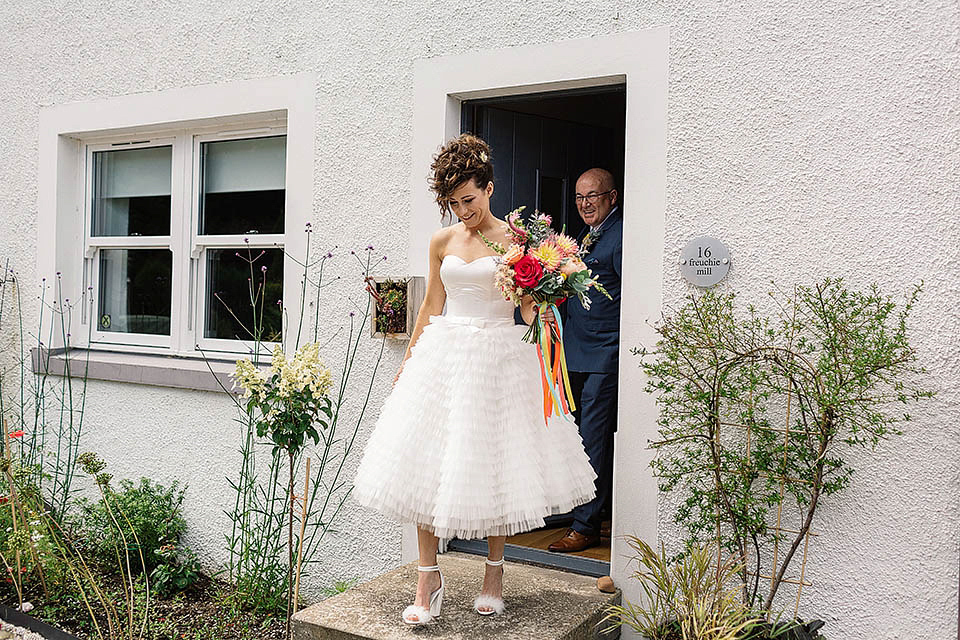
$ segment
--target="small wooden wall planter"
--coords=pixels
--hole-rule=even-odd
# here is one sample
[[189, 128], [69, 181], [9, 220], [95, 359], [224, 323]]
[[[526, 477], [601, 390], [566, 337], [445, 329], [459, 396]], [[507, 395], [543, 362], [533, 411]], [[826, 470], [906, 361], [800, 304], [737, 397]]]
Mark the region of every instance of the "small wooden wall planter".
[[373, 277], [367, 284], [373, 298], [373, 311], [371, 315], [370, 328], [372, 338], [385, 336], [392, 339], [408, 340], [411, 336], [419, 309], [425, 294], [425, 279], [419, 275], [409, 277]]

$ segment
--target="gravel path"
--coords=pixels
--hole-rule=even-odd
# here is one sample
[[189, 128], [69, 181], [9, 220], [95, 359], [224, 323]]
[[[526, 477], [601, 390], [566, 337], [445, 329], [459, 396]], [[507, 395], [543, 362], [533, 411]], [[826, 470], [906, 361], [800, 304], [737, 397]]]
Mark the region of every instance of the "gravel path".
[[46, 640], [43, 636], [31, 631], [0, 620], [0, 640]]

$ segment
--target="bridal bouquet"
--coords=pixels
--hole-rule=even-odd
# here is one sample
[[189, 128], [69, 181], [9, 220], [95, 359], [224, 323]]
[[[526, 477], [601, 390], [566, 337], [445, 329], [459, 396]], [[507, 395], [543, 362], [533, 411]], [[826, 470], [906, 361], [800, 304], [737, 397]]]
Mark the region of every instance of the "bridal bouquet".
[[[595, 288], [609, 298], [608, 293], [593, 276], [581, 259], [581, 249], [572, 237], [551, 229], [551, 216], [538, 212], [525, 223], [520, 216], [525, 207], [519, 207], [505, 217], [509, 228], [510, 245], [506, 247], [481, 236], [485, 243], [500, 255], [501, 259], [495, 275], [495, 282], [505, 298], [518, 306], [523, 295], [531, 295], [538, 305], [537, 316], [524, 337], [525, 341], [537, 344], [541, 367], [541, 376], [544, 392], [544, 417], [555, 414], [567, 416], [575, 408], [570, 388], [562, 341], [562, 322], [556, 305], [574, 295], [586, 309], [590, 307], [589, 288]], [[553, 310], [553, 320], [548, 322], [542, 317], [547, 309]]]

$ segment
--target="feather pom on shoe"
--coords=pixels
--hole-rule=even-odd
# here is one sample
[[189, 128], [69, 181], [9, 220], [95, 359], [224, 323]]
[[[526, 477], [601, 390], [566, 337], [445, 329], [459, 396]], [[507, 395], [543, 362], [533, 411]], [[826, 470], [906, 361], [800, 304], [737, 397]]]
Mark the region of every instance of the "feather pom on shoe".
[[[474, 608], [479, 614], [484, 615], [502, 614], [505, 609], [504, 601], [500, 598], [488, 595], [480, 595], [475, 599]], [[492, 609], [485, 611], [481, 611], [481, 608]]]

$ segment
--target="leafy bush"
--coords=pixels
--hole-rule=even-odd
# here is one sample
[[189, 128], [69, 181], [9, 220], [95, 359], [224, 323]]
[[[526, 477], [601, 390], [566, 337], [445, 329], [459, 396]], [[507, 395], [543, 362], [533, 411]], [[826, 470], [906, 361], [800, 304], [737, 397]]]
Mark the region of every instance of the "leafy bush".
[[[819, 505], [851, 484], [853, 469], [850, 447], [876, 448], [881, 441], [900, 433], [899, 426], [910, 419], [909, 406], [933, 395], [922, 386], [926, 374], [909, 342], [907, 324], [921, 290], [918, 285], [900, 305], [875, 286], [863, 291], [848, 288], [842, 279], [829, 279], [772, 293], [772, 316], [751, 305], [739, 311], [733, 294], [709, 290], [689, 297], [686, 304], [659, 322], [656, 351], [635, 350], [649, 357], [641, 365], [648, 378], [647, 391], [657, 394], [659, 440], [650, 444], [658, 452], [651, 464], [663, 492], [680, 491], [684, 498], [672, 515], [686, 530], [689, 545], [719, 542], [726, 554], [739, 558], [743, 603], [770, 612], [795, 560], [806, 563], [808, 537]], [[763, 575], [772, 576], [769, 590], [760, 584]]]
[[[0, 583], [0, 600], [7, 604], [24, 599], [33, 600], [53, 594], [61, 596], [60, 583], [69, 578], [68, 568], [58, 547], [57, 540], [50, 535], [48, 523], [49, 511], [29, 473], [9, 462], [10, 474], [2, 474], [3, 487], [0, 491], [0, 562], [0, 571], [6, 566], [6, 573]], [[1, 463], [7, 463], [6, 458], [0, 458]]]
[[[164, 561], [156, 551], [165, 545], [177, 544], [186, 527], [181, 508], [185, 491], [176, 480], [169, 488], [142, 477], [137, 485], [127, 479], [119, 482], [119, 490], [107, 489], [121, 516], [127, 520], [126, 527], [135, 531], [148, 572]], [[102, 499], [95, 502], [82, 498], [78, 504], [80, 515], [73, 520], [87, 553], [99, 560], [106, 566], [116, 566], [116, 558], [123, 548], [123, 541], [110, 513]]]
[[151, 587], [158, 594], [162, 596], [170, 596], [187, 589], [194, 585], [201, 576], [200, 567], [196, 554], [189, 548], [178, 549], [175, 545], [170, 544], [163, 546], [156, 550], [155, 554], [160, 562], [153, 570], [150, 575]]

